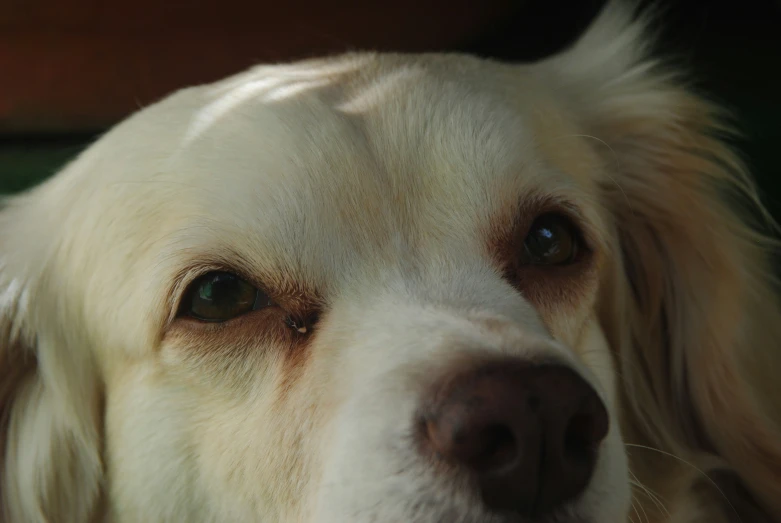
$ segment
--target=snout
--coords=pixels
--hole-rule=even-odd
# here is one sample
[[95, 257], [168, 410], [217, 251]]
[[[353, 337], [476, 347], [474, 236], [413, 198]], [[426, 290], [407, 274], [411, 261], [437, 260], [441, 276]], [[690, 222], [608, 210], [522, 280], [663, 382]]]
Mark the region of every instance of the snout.
[[541, 364], [515, 358], [508, 358], [458, 369], [437, 380], [429, 391], [417, 416], [422, 451], [446, 466], [438, 468], [447, 472], [466, 475], [476, 487], [487, 509], [499, 513], [513, 513], [531, 517], [543, 516], [576, 497], [587, 487], [597, 462], [599, 446], [608, 433], [609, 421], [607, 410], [595, 390], [574, 370], [561, 364]]

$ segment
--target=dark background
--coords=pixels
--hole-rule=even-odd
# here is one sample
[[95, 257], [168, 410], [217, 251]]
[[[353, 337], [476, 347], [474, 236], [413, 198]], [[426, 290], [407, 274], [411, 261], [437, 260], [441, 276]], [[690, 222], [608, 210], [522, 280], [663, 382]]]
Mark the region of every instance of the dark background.
[[[137, 108], [179, 87], [214, 80], [257, 62], [285, 60], [345, 50], [365, 49], [413, 51], [463, 51], [510, 61], [531, 61], [553, 53], [572, 42], [592, 19], [604, 1], [582, 0], [415, 1], [383, 4], [380, 12], [356, 9], [350, 2], [317, 2], [317, 13], [306, 2], [271, 12], [258, 0], [246, 12], [229, 3], [208, 0], [144, 4], [145, 0], [105, 3], [101, 0], [74, 0], [85, 4], [84, 9], [57, 7], [56, 0], [7, 0], [0, 9], [0, 193], [17, 192], [52, 174], [111, 125]], [[689, 69], [705, 94], [734, 110], [745, 138], [737, 144], [760, 184], [766, 202], [778, 219], [781, 212], [781, 0], [716, 0], [710, 1], [670, 0], [661, 3], [665, 10], [660, 51]], [[154, 12], [158, 4], [166, 4], [165, 12]], [[221, 18], [221, 13], [233, 13], [233, 18]]]

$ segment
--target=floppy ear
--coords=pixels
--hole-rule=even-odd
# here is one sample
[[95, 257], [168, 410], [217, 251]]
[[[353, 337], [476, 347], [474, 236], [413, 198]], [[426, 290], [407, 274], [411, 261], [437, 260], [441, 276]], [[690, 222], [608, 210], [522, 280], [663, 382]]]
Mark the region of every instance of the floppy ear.
[[[624, 409], [630, 418], [627, 437], [678, 457], [699, 469], [710, 471], [723, 466], [735, 472], [768, 514], [781, 522], [781, 396], [781, 323], [776, 284], [770, 270], [769, 241], [753, 226], [745, 209], [754, 209], [753, 217], [766, 218], [749, 175], [723, 139], [729, 131], [722, 112], [689, 89], [671, 69], [649, 59], [646, 23], [630, 10], [611, 1], [576, 46], [539, 65], [554, 79], [571, 113], [578, 115], [583, 134], [591, 136], [604, 161], [603, 195], [620, 239], [615, 254], [616, 272], [602, 320], [618, 358], [623, 382]], [[652, 459], [664, 461], [666, 455], [658, 454]]]
[[0, 445], [0, 468], [0, 520], [8, 523], [48, 521], [89, 522], [98, 499], [102, 470], [100, 455], [100, 411], [98, 386], [89, 356], [79, 344], [79, 334], [64, 322], [68, 305], [58, 291], [50, 262], [56, 246], [39, 236], [34, 221], [42, 218], [26, 211], [35, 194], [0, 203]]

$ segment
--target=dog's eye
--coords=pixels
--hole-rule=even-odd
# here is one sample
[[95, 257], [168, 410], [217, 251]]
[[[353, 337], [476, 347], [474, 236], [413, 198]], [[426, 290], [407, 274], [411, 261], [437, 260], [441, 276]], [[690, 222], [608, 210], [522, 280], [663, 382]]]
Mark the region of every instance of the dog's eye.
[[560, 214], [552, 213], [542, 215], [534, 221], [524, 242], [523, 251], [521, 258], [522, 264], [533, 265], [565, 265], [573, 262], [576, 258], [580, 247], [578, 231], [569, 219]]
[[251, 311], [274, 305], [273, 301], [264, 293], [237, 276], [227, 272], [210, 272], [194, 281], [190, 286], [185, 296], [182, 308], [182, 313], [199, 320], [213, 322], [219, 322], [231, 319]]

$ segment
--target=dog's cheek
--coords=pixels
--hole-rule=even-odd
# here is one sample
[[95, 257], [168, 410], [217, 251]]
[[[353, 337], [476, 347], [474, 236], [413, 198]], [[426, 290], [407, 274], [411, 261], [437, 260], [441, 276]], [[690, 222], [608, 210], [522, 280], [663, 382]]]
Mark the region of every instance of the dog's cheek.
[[[195, 492], [197, 466], [193, 457], [189, 432], [192, 426], [191, 419], [181, 407], [182, 395], [166, 385], [153, 365], [146, 362], [129, 366], [108, 385], [106, 407], [106, 461], [112, 510], [126, 519], [136, 521], [170, 520], [194, 521], [208, 510], [204, 498]], [[171, 492], [181, 492], [191, 504], [171, 503]]]
[[224, 324], [196, 324], [189, 320], [175, 325], [165, 334], [161, 344], [161, 361], [166, 373], [185, 382], [212, 387], [217, 391], [221, 389], [233, 395], [253, 387], [258, 380], [274, 379], [275, 369], [281, 360], [288, 359], [296, 350], [299, 340], [295, 332], [286, 325], [283, 317], [264, 311], [260, 311]]
[[176, 407], [181, 426], [186, 427], [187, 441], [181, 443], [181, 448], [189, 448], [197, 458], [193, 466], [198, 473], [199, 491], [209, 492], [210, 504], [217, 503], [218, 520], [243, 520], [237, 515], [242, 511], [264, 514], [264, 520], [275, 521], [297, 520], [295, 515], [304, 510], [308, 498], [304, 493], [313, 476], [321, 442], [324, 438], [323, 405], [326, 401], [322, 388], [331, 374], [330, 362], [322, 358], [313, 362], [312, 352], [317, 336], [305, 336], [281, 322], [279, 330], [259, 328], [258, 317], [244, 324], [172, 331], [165, 337], [161, 346], [159, 364], [154, 372], [165, 384], [158, 393]]
[[[110, 387], [107, 409], [107, 461], [110, 477], [115, 478], [111, 485], [112, 503], [133, 521], [252, 521], [260, 515], [263, 521], [292, 521], [303, 505], [305, 488], [312, 469], [310, 462], [314, 453], [312, 435], [321, 435], [314, 400], [302, 390], [294, 389], [281, 403], [277, 395], [280, 361], [267, 363], [273, 375], [259, 373], [251, 383], [235, 383], [228, 370], [218, 379], [209, 378], [204, 369], [181, 367], [174, 372], [151, 361], [131, 367]], [[181, 506], [171, 503], [171, 492], [177, 492], [176, 500], [187, 500]]]

